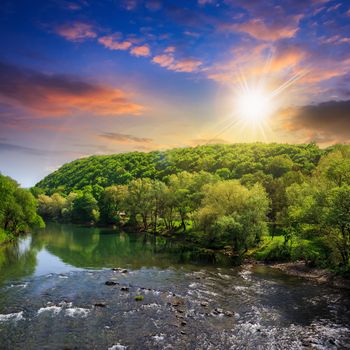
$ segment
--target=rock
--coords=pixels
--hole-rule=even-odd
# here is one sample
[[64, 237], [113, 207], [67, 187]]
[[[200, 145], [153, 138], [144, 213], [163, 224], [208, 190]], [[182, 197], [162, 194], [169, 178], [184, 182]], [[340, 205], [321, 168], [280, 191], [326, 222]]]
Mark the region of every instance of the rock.
[[223, 309], [219, 308], [215, 308], [213, 312], [213, 313], [217, 315], [218, 314], [223, 314]]
[[228, 317], [233, 317], [234, 315], [234, 313], [230, 311], [225, 311], [225, 315]]
[[94, 306], [97, 307], [106, 307], [107, 304], [103, 302], [97, 302], [99, 303], [95, 303]]
[[129, 287], [124, 287], [126, 286], [120, 288], [122, 289], [119, 290], [123, 291], [127, 291], [125, 292], [129, 291]]
[[184, 301], [181, 299], [176, 297], [171, 300], [171, 305], [174, 307], [179, 307], [180, 305], [184, 305]]
[[182, 326], [186, 326], [187, 324], [187, 322], [183, 320], [180, 324]]
[[206, 307], [208, 306], [208, 302], [203, 301], [203, 302], [200, 303], [201, 306]]
[[105, 284], [105, 285], [109, 286], [113, 286], [119, 284], [118, 282], [112, 281], [108, 280], [110, 281], [106, 281]]
[[335, 339], [334, 338], [330, 338], [329, 340], [328, 338], [328, 342], [333, 345], [336, 345]]
[[186, 335], [186, 332], [184, 331], [179, 332], [183, 335]]
[[123, 273], [128, 273], [128, 270], [127, 269], [117, 268], [112, 268], [113, 271]]

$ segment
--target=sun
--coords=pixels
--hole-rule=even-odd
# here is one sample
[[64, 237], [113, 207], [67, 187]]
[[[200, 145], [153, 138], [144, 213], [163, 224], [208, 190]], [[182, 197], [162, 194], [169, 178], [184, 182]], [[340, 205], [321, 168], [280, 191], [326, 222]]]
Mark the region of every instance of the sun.
[[258, 89], [248, 89], [238, 95], [235, 102], [238, 116], [243, 122], [251, 124], [261, 124], [268, 117], [271, 112], [272, 108], [271, 104], [271, 100], [268, 93]]

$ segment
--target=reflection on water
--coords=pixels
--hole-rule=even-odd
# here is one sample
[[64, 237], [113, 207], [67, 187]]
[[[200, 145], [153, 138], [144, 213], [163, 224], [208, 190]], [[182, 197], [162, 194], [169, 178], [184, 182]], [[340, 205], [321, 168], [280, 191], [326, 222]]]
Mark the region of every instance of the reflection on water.
[[49, 273], [62, 273], [83, 268], [97, 269], [120, 266], [127, 266], [133, 268], [138, 268], [146, 266], [164, 268], [175, 265], [191, 263], [204, 263], [216, 261], [220, 264], [229, 263], [225, 257], [219, 255], [213, 256], [206, 254], [193, 248], [187, 247], [175, 242], [171, 242], [161, 237], [141, 234], [130, 234], [104, 228], [89, 228], [70, 225], [49, 224], [46, 229], [37, 231], [14, 243], [0, 247], [0, 282], [11, 280], [33, 275], [41, 275]]
[[[238, 268], [227, 266], [221, 256], [216, 256], [216, 264], [205, 264], [206, 255], [178, 244], [137, 234], [126, 234], [98, 228], [84, 228], [66, 225], [49, 225], [47, 229], [39, 231], [17, 242], [0, 248], [0, 349], [216, 349], [350, 349], [350, 297], [348, 292], [314, 284], [308, 281], [288, 276], [263, 266]], [[128, 269], [127, 273], [109, 269], [117, 266]], [[143, 299], [138, 301], [134, 298], [141, 295]]]

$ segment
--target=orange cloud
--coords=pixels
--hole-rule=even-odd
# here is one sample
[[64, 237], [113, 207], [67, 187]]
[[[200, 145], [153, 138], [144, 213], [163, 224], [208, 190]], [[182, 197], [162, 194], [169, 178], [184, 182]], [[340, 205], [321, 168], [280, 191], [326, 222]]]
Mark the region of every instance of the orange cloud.
[[129, 49], [132, 45], [133, 44], [129, 41], [119, 41], [121, 37], [122, 36], [118, 33], [112, 35], [100, 37], [98, 40], [98, 42], [107, 48], [111, 50], [125, 50]]
[[274, 22], [268, 23], [259, 18], [252, 19], [246, 22], [239, 24], [229, 24], [225, 23], [220, 25], [220, 30], [230, 30], [244, 32], [257, 39], [267, 41], [275, 41], [282, 38], [291, 38], [295, 35], [299, 28], [298, 26], [301, 16], [297, 15], [291, 18], [289, 18], [287, 23], [283, 22]]
[[174, 60], [173, 56], [163, 54], [165, 55], [160, 55], [153, 57], [152, 62], [153, 62], [160, 65], [162, 67], [169, 67], [174, 61]]
[[109, 86], [104, 86], [81, 80], [70, 76], [56, 75], [50, 75], [41, 73], [27, 69], [22, 69], [9, 64], [0, 63], [0, 80], [7, 83], [0, 85], [0, 101], [9, 104], [13, 107], [27, 108], [35, 112], [37, 116], [42, 117], [76, 115], [82, 112], [102, 116], [137, 115], [143, 111], [145, 107], [131, 101], [129, 94], [122, 90]]
[[97, 136], [101, 138], [109, 140], [109, 141], [117, 143], [130, 144], [138, 143], [147, 144], [153, 143], [153, 140], [149, 138], [141, 137], [136, 136], [127, 134], [111, 132], [105, 132]]
[[131, 49], [130, 52], [133, 55], [138, 57], [141, 56], [145, 57], [150, 56], [151, 52], [150, 51], [150, 47], [149, 49], [148, 45], [144, 45], [140, 46], [137, 46]]
[[170, 46], [168, 47], [163, 51], [166, 53], [174, 53], [176, 49], [174, 46]]
[[169, 70], [171, 70], [179, 72], [186, 72], [188, 73], [197, 71], [202, 64], [202, 61], [196, 59], [192, 59], [188, 58], [188, 59], [175, 60], [175, 58], [170, 54], [162, 54], [164, 55], [160, 55], [153, 57], [152, 62], [158, 64], [162, 67], [166, 68]]
[[79, 42], [83, 41], [87, 39], [92, 39], [97, 37], [97, 35], [96, 31], [92, 25], [88, 23], [80, 22], [73, 22], [75, 23], [70, 23], [61, 25], [55, 28], [55, 33], [70, 41]]

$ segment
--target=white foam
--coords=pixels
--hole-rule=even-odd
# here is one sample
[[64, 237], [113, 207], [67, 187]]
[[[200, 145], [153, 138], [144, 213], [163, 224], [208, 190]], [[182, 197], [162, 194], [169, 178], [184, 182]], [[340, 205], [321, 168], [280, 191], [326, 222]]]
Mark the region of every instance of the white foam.
[[140, 307], [144, 309], [160, 308], [162, 306], [160, 305], [155, 303], [151, 303], [149, 304], [144, 304]]
[[44, 307], [39, 309], [37, 313], [38, 315], [44, 312], [50, 312], [56, 315], [57, 314], [62, 310], [62, 307], [60, 306], [53, 305], [51, 306]]
[[124, 346], [119, 343], [118, 343], [114, 345], [113, 346], [108, 348], [108, 350], [126, 350], [127, 348], [127, 346]]
[[90, 310], [85, 308], [81, 308], [75, 307], [77, 308], [67, 308], [65, 311], [65, 315], [71, 317], [87, 317], [88, 313], [89, 315]]
[[164, 334], [160, 333], [162, 334], [156, 335], [154, 335], [153, 338], [158, 342], [163, 341], [165, 337], [164, 338]]
[[0, 322], [14, 321], [16, 322], [24, 319], [23, 315], [23, 311], [21, 311], [17, 313], [4, 314], [0, 314]]

